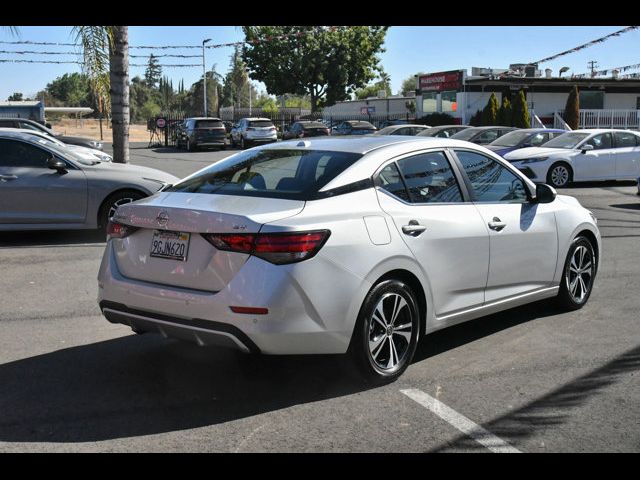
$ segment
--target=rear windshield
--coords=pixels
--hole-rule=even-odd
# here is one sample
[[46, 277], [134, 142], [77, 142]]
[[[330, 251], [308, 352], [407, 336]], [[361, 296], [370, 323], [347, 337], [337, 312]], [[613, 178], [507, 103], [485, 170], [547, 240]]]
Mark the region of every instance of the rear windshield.
[[272, 122], [268, 120], [259, 120], [255, 121], [249, 121], [248, 124], [249, 127], [272, 127], [274, 126]]
[[367, 122], [360, 122], [356, 123], [351, 123], [352, 129], [362, 130], [366, 129], [370, 129], [375, 130], [375, 126]]
[[302, 126], [305, 129], [324, 129], [328, 128], [323, 124], [318, 122], [312, 122], [308, 123], [303, 123]]
[[221, 121], [217, 120], [198, 120], [195, 124], [195, 128], [224, 128], [224, 126]]
[[348, 167], [357, 161], [363, 155], [355, 153], [314, 150], [288, 149], [262, 149], [257, 151], [248, 151], [236, 154], [190, 176], [166, 191], [177, 192], [266, 197], [299, 200], [309, 200], [315, 198], [318, 191]]
[[462, 140], [468, 140], [474, 137], [483, 131], [482, 129], [469, 128], [456, 133], [456, 134], [451, 137], [452, 138]]

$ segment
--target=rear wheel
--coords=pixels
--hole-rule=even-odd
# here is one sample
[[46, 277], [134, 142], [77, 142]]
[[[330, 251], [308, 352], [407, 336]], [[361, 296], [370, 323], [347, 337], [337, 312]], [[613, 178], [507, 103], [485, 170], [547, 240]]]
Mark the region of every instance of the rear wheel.
[[569, 249], [565, 263], [561, 284], [557, 299], [558, 304], [562, 307], [569, 310], [576, 310], [582, 308], [587, 302], [591, 293], [596, 272], [597, 259], [593, 245], [585, 236], [578, 236], [572, 243]]
[[398, 280], [386, 280], [374, 286], [368, 294], [361, 308], [349, 350], [349, 353], [367, 380], [377, 383], [387, 383], [396, 380], [408, 367], [416, 350], [420, 325], [417, 303], [414, 294], [408, 285]]
[[145, 197], [145, 195], [140, 192], [132, 190], [123, 190], [125, 191], [116, 192], [108, 197], [103, 203], [98, 214], [98, 218], [99, 228], [105, 231], [109, 220], [115, 213], [118, 207], [122, 205]]
[[244, 150], [246, 149], [246, 145], [244, 137], [241, 137], [241, 142], [240, 147], [243, 151]]
[[571, 167], [567, 164], [563, 162], [558, 162], [560, 163], [553, 164], [550, 168], [547, 175], [547, 183], [557, 188], [566, 187], [572, 180], [572, 175], [573, 173]]

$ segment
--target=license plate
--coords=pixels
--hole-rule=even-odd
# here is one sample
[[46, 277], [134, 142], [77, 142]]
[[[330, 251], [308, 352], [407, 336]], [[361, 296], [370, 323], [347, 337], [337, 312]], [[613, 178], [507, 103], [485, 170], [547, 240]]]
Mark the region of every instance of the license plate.
[[190, 233], [186, 232], [181, 232], [163, 231], [155, 230], [153, 236], [150, 251], [150, 256], [155, 257], [182, 261], [186, 261], [189, 248], [190, 238]]

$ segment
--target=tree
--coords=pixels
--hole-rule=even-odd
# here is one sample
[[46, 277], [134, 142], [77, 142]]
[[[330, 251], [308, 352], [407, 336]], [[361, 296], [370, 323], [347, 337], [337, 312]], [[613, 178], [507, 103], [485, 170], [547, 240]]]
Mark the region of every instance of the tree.
[[411, 76], [406, 78], [402, 83], [401, 91], [400, 93], [404, 96], [408, 96], [409, 93], [416, 91], [417, 85], [417, 81], [416, 76], [418, 77], [425, 74], [424, 72], [418, 72], [415, 76]]
[[382, 69], [379, 76], [379, 81], [371, 85], [369, 85], [361, 89], [356, 90], [355, 94], [356, 98], [361, 99], [365, 99], [369, 97], [377, 97], [380, 91], [385, 91], [387, 96], [391, 96], [392, 93], [390, 84], [391, 82], [390, 76]]
[[87, 75], [75, 72], [70, 74], [65, 74], [55, 79], [46, 85], [46, 91], [54, 98], [62, 102], [62, 105], [72, 107], [81, 107], [94, 106], [92, 100], [92, 94]]
[[513, 126], [520, 128], [530, 128], [530, 117], [526, 100], [525, 94], [523, 89], [521, 89], [516, 97], [514, 101], [513, 108]]
[[508, 97], [503, 95], [502, 104], [498, 112], [497, 124], [504, 126], [512, 126], [513, 122], [513, 116], [512, 107]]
[[496, 95], [492, 92], [488, 102], [482, 112], [482, 125], [486, 126], [497, 125], [497, 119], [499, 107]]
[[469, 125], [472, 126], [481, 126], [482, 124], [482, 110], [478, 109], [474, 115], [469, 119]]
[[159, 83], [162, 77], [162, 68], [159, 64], [158, 58], [151, 54], [148, 61], [148, 65], [145, 71], [144, 77], [146, 82], [148, 86], [155, 87]]
[[256, 27], [244, 26], [243, 30], [248, 44], [243, 50], [242, 57], [250, 72], [251, 78], [263, 82], [271, 94], [280, 95], [291, 93], [299, 95], [309, 95], [313, 113], [325, 105], [331, 105], [348, 98], [356, 89], [361, 88], [376, 77], [376, 72], [380, 70], [378, 53], [384, 52], [383, 44], [388, 27], [380, 26], [361, 26], [324, 28], [309, 26], [260, 26]]
[[570, 93], [569, 93], [565, 107], [564, 115], [564, 119], [570, 128], [575, 130], [579, 128], [580, 109], [579, 98], [579, 94], [578, 87], [574, 86]]
[[10, 101], [22, 101], [23, 99], [23, 94], [20, 92], [16, 92], [9, 96], [7, 100]]

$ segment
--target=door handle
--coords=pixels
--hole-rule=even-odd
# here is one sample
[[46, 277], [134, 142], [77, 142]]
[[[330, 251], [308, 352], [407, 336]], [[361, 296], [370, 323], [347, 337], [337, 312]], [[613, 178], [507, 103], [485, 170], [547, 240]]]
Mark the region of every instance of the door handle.
[[502, 222], [498, 217], [494, 217], [492, 221], [488, 223], [489, 228], [496, 231], [500, 231], [506, 227], [506, 223]]
[[7, 181], [14, 180], [18, 178], [16, 175], [0, 175], [0, 181], [6, 182]]
[[408, 225], [402, 226], [402, 230], [405, 234], [416, 237], [426, 230], [426, 226], [421, 225], [415, 220], [411, 220]]

